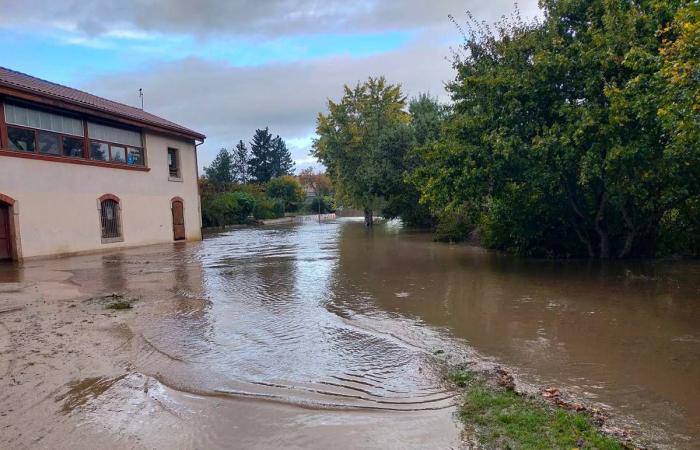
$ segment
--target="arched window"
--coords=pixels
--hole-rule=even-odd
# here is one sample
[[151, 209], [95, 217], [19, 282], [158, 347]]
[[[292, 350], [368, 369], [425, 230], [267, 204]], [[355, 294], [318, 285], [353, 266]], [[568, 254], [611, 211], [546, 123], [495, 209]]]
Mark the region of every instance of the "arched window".
[[123, 240], [121, 222], [121, 207], [119, 199], [115, 196], [108, 194], [100, 198], [100, 207], [101, 235], [103, 243], [116, 242]]

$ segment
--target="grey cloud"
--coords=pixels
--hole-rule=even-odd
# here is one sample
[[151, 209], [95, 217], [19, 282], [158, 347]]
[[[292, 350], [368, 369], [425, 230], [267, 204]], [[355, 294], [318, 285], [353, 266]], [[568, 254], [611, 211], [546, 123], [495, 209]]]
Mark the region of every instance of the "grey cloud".
[[[44, 0], [0, 0], [0, 8], [3, 12], [0, 22], [9, 25], [20, 22], [37, 22], [70, 24], [81, 32], [93, 35], [121, 28], [130, 28], [143, 31], [162, 33], [181, 33], [205, 36], [227, 35], [250, 36], [280, 36], [292, 34], [308, 34], [324, 32], [345, 33], [421, 28], [444, 22], [448, 14], [459, 16], [469, 9], [478, 17], [491, 21], [514, 7], [513, 0], [482, 1], [478, 0], [292, 0], [131, 0], [69, 0], [48, 2]], [[526, 0], [522, 11], [529, 14], [536, 10], [535, 0]]]
[[[445, 59], [449, 54], [449, 45], [426, 38], [398, 51], [369, 57], [357, 58], [342, 56], [302, 62], [245, 67], [232, 67], [225, 64], [194, 58], [154, 65], [144, 71], [110, 75], [91, 80], [82, 86], [87, 90], [124, 103], [136, 105], [138, 88], [144, 88], [146, 110], [162, 116], [205, 133], [209, 137], [203, 148], [202, 162], [207, 163], [222, 145], [231, 146], [240, 139], [249, 140], [256, 128], [268, 126], [286, 139], [303, 139], [313, 134], [317, 114], [325, 109], [327, 99], [339, 99], [344, 84], [353, 84], [370, 76], [385, 75], [392, 83], [401, 83], [409, 96], [428, 91], [445, 99], [444, 83], [454, 76], [449, 62]], [[295, 150], [294, 159], [308, 158], [308, 148]]]

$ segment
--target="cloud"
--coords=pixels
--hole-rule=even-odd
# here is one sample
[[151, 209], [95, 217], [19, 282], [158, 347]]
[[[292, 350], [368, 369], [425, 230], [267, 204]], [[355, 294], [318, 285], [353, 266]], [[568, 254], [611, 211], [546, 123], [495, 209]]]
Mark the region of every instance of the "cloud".
[[255, 129], [267, 126], [275, 133], [294, 143], [295, 159], [300, 160], [308, 158], [308, 147], [318, 113], [326, 109], [327, 99], [339, 99], [344, 84], [354, 84], [371, 76], [385, 75], [391, 83], [402, 83], [406, 95], [413, 96], [425, 91], [445, 98], [444, 83], [454, 76], [449, 62], [445, 59], [449, 54], [449, 45], [424, 37], [399, 50], [387, 53], [362, 57], [338, 56], [279, 64], [237, 67], [225, 63], [195, 58], [155, 64], [142, 71], [115, 74], [91, 79], [81, 87], [91, 92], [132, 105], [138, 104], [137, 90], [143, 88], [147, 110], [205, 133], [209, 137], [203, 148], [203, 164], [207, 163], [221, 146], [232, 146], [240, 139], [249, 140]]
[[[146, 110], [202, 132], [209, 136], [202, 149], [201, 164], [208, 164], [221, 146], [231, 147], [240, 139], [248, 141], [256, 128], [268, 126], [287, 140], [298, 164], [308, 164], [310, 145], [318, 113], [325, 110], [327, 100], [340, 98], [344, 84], [353, 84], [372, 76], [385, 75], [391, 83], [401, 83], [407, 96], [427, 92], [445, 99], [444, 84], [455, 76], [448, 58], [451, 46], [459, 42], [459, 33], [446, 17], [451, 13], [460, 20], [468, 9], [480, 20], [492, 21], [513, 11], [513, 0], [356, 0], [199, 0], [65, 0], [57, 2], [0, 0], [0, 27], [19, 30], [27, 27], [58, 35], [78, 45], [110, 48], [113, 54], [132, 55], [121, 73], [90, 72], [78, 82], [79, 87], [102, 96], [136, 106], [139, 88], [144, 89]], [[535, 0], [521, 1], [523, 15], [532, 17], [538, 10]], [[275, 57], [245, 58], [246, 53], [266, 53]], [[401, 38], [388, 45], [389, 35], [397, 31]], [[334, 35], [344, 50], [330, 40]], [[135, 51], [143, 45], [149, 51]]]
[[[117, 30], [121, 32], [154, 32], [168, 34], [182, 33], [208, 37], [231, 36], [273, 37], [296, 34], [370, 32], [427, 27], [444, 22], [448, 14], [459, 16], [469, 9], [475, 16], [488, 20], [494, 20], [503, 12], [513, 10], [513, 0], [494, 0], [487, 2], [475, 0], [439, 0], [435, 1], [417, 0], [229, 0], [68, 0], [49, 2], [42, 0], [0, 0], [0, 8], [3, 12], [0, 23], [7, 25], [22, 25], [28, 23], [53, 23], [68, 24], [87, 35], [97, 35]], [[535, 11], [536, 5], [533, 0], [524, 1], [523, 13], [530, 14]]]

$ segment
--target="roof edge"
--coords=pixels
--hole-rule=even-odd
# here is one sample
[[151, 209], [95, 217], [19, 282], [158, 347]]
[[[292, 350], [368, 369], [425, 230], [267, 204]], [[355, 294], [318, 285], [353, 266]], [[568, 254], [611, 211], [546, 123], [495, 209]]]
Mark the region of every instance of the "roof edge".
[[[206, 135], [176, 124], [172, 126], [127, 114], [117, 112], [88, 103], [53, 93], [40, 89], [34, 89], [4, 80], [0, 80], [0, 85], [12, 91], [17, 91], [38, 97], [53, 100], [69, 106], [74, 106], [115, 118], [129, 121], [133, 124], [140, 124], [153, 129], [161, 131], [191, 138], [195, 140], [202, 140], [206, 139]], [[35, 77], [30, 75], [4, 68], [5, 69], [29, 77], [34, 78], [40, 81], [84, 93], [91, 96], [122, 106], [133, 108], [127, 105], [92, 94]], [[159, 118], [167, 122], [167, 119]]]

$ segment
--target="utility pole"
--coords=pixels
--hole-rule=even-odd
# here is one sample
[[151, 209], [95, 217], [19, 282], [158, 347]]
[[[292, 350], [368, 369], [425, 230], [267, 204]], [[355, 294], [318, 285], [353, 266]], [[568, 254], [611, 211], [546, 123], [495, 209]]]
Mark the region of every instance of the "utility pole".
[[143, 89], [141, 88], [139, 88], [139, 95], [141, 103], [141, 110], [144, 110], [144, 102]]

